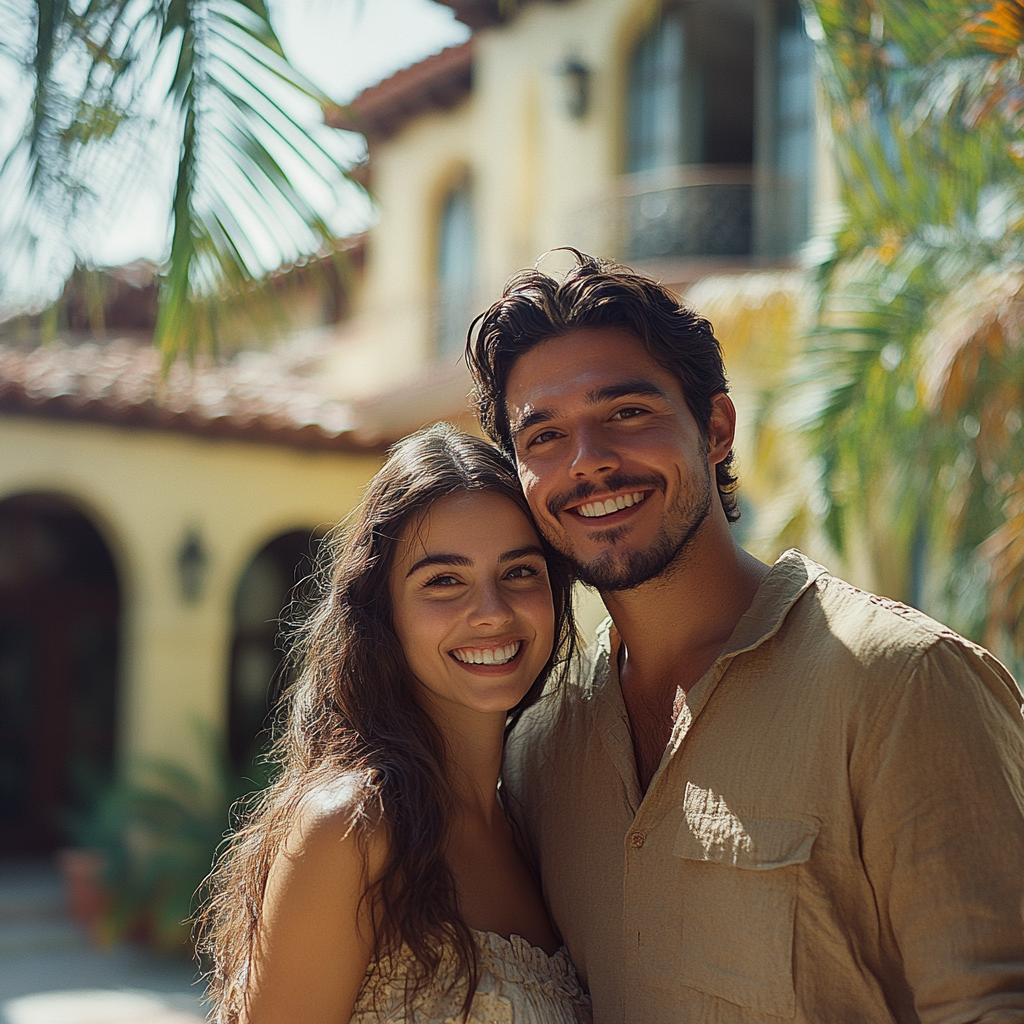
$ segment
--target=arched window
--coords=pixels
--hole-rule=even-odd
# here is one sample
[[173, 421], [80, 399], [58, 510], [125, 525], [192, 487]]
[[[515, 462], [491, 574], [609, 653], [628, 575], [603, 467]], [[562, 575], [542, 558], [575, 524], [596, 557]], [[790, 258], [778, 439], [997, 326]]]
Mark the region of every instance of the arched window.
[[684, 157], [683, 140], [692, 136], [683, 123], [684, 24], [679, 12], [672, 12], [661, 20], [639, 43], [630, 66], [627, 131], [627, 171], [647, 171], [688, 162]]
[[661, 17], [637, 44], [629, 64], [625, 169], [631, 177], [625, 189], [626, 249], [631, 259], [673, 256], [729, 256], [789, 252], [806, 237], [809, 153], [813, 106], [810, 50], [797, 0], [694, 0], [667, 6]]
[[476, 299], [476, 263], [477, 259], [476, 230], [471, 189], [467, 183], [449, 192], [442, 206], [438, 236], [437, 269], [437, 348], [439, 357], [444, 361], [454, 361], [463, 351], [469, 324], [478, 311], [475, 307]]
[[231, 655], [229, 690], [228, 739], [231, 758], [236, 768], [245, 768], [265, 741], [268, 713], [280, 687], [283, 651], [280, 639], [281, 617], [293, 596], [296, 585], [309, 576], [312, 565], [312, 546], [316, 536], [307, 531], [293, 531], [277, 537], [258, 552], [242, 574], [236, 592], [234, 604], [234, 633]]
[[0, 854], [39, 854], [67, 841], [59, 824], [69, 805], [89, 796], [89, 790], [112, 773], [116, 722], [120, 587], [110, 549], [92, 523], [65, 499], [51, 494], [25, 494], [0, 502]]
[[754, 143], [756, 7], [746, 3], [697, 1], [669, 10], [637, 46], [630, 68], [630, 82], [627, 169], [633, 172], [690, 164], [749, 164], [753, 161]]

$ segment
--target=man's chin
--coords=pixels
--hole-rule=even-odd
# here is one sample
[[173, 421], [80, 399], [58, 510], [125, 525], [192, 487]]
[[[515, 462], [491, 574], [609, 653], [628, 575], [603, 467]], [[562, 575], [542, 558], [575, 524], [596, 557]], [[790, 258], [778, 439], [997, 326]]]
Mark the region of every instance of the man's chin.
[[672, 564], [676, 554], [674, 550], [657, 547], [641, 550], [607, 552], [585, 562], [578, 560], [574, 552], [569, 554], [581, 582], [603, 593], [632, 590], [662, 575]]

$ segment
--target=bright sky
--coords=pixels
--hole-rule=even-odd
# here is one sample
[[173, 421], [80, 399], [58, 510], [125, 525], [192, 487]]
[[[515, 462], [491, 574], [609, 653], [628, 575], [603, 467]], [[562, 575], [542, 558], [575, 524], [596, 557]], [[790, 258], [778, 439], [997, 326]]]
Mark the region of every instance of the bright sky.
[[470, 31], [455, 19], [451, 9], [431, 0], [270, 0], [272, 18], [286, 52], [293, 64], [337, 101], [346, 102], [365, 87], [376, 82], [432, 53], [464, 41]]
[[[470, 31], [455, 19], [451, 9], [432, 0], [270, 0], [271, 16], [287, 55], [298, 69], [337, 102], [348, 102], [362, 89], [443, 48], [463, 42]], [[86, 242], [77, 249], [94, 264], [116, 266], [141, 257], [162, 260], [168, 244], [167, 207], [172, 188], [176, 154], [170, 149], [165, 159], [149, 160], [131, 188], [125, 188], [109, 216], [85, 226]], [[340, 235], [364, 228], [368, 212], [365, 202], [357, 196], [326, 219]], [[21, 124], [28, 104], [28, 95], [11, 97], [12, 105], [5, 112], [0, 94], [0, 149], [6, 152], [7, 136]], [[7, 280], [8, 298], [12, 301], [30, 301], [41, 282], [30, 274], [24, 281]], [[347, 146], [338, 138], [338, 153], [350, 152], [358, 156], [359, 146]], [[294, 180], [303, 188], [301, 168]]]

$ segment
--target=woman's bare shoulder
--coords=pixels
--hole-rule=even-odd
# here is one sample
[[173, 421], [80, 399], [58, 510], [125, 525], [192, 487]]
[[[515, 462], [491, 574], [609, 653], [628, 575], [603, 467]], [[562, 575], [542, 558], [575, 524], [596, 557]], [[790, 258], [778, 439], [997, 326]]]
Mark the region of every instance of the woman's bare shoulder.
[[300, 1019], [305, 1024], [324, 1024], [349, 1019], [373, 949], [373, 930], [364, 894], [380, 875], [387, 851], [378, 817], [366, 811], [367, 793], [359, 779], [343, 776], [309, 788], [296, 803], [289, 828], [272, 863], [263, 902], [260, 929], [247, 996], [247, 1024], [289, 1024]]
[[282, 844], [282, 854], [322, 860], [350, 860], [355, 857], [372, 862], [379, 860], [385, 849], [380, 809], [373, 797], [365, 773], [346, 773], [319, 783], [307, 791], [297, 803], [293, 822]]

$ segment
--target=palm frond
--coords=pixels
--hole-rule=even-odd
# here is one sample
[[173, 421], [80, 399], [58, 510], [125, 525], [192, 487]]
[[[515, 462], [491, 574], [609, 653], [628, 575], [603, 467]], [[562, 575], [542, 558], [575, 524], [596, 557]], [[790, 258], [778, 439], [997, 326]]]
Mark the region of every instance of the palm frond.
[[818, 0], [815, 6], [826, 34], [818, 62], [836, 134], [840, 192], [846, 216], [817, 272], [817, 322], [787, 382], [770, 400], [804, 410], [800, 428], [817, 471], [816, 518], [838, 552], [868, 551], [891, 594], [921, 602], [978, 640], [1008, 635], [1024, 654], [1023, 546], [1018, 543], [1024, 496], [1024, 188], [1018, 160], [1024, 155], [1024, 63], [1019, 56], [1024, 10], [1017, 1], [989, 0], [966, 8], [959, 0], [877, 0], [869, 6], [854, 0]]
[[168, 358], [216, 346], [223, 324], [245, 311], [264, 324], [274, 317], [274, 291], [262, 284], [268, 271], [302, 256], [335, 251], [336, 239], [364, 225], [368, 206], [342, 169], [359, 158], [358, 145], [323, 125], [323, 111], [333, 103], [288, 63], [262, 0], [92, 0], [79, 4], [46, 0], [33, 24], [37, 38], [54, 40], [47, 51], [38, 41], [32, 50], [36, 95], [41, 98], [0, 175], [0, 184], [24, 191], [26, 214], [17, 225], [0, 225], [6, 252], [22, 254], [34, 246], [54, 263], [47, 271], [37, 266], [33, 273], [61, 283], [71, 265], [88, 261], [88, 240], [76, 237], [76, 226], [97, 221], [104, 210], [119, 206], [145, 176], [161, 175], [167, 135], [176, 139], [172, 193], [168, 199], [169, 248], [162, 278], [156, 340]]

